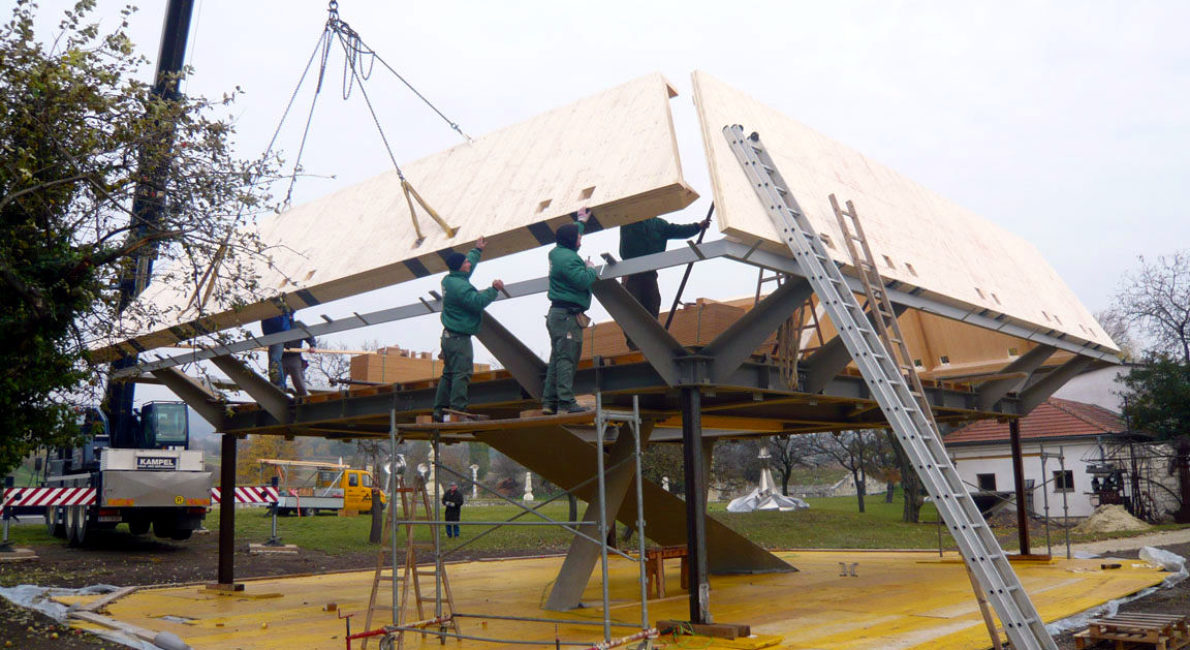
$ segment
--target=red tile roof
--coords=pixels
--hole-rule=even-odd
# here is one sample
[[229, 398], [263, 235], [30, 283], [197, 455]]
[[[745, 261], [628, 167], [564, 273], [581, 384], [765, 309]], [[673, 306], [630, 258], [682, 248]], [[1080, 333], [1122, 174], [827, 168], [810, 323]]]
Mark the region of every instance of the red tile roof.
[[[1100, 406], [1056, 398], [1049, 398], [1021, 420], [1021, 440], [1066, 437], [1089, 436], [1126, 432], [1126, 424], [1119, 415]], [[1009, 441], [1009, 423], [992, 420], [984, 420], [966, 426], [945, 436], [945, 444]]]

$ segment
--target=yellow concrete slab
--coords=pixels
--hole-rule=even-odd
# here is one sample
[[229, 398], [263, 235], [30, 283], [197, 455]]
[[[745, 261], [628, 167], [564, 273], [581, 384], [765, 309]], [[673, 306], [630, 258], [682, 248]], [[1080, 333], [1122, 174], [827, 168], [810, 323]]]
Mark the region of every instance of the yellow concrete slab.
[[[761, 638], [712, 647], [758, 648], [779, 638], [782, 648], [908, 648], [967, 649], [990, 645], [963, 566], [927, 552], [798, 551], [778, 554], [800, 568], [798, 573], [724, 576], [712, 578], [711, 606], [716, 621], [746, 623]], [[139, 590], [106, 608], [113, 618], [145, 628], [172, 631], [196, 648], [344, 648], [345, 625], [326, 605], [334, 602], [341, 614], [354, 614], [352, 631], [361, 632], [372, 572], [367, 571], [248, 581], [245, 593], [218, 595], [197, 586]], [[601, 620], [600, 585], [596, 577], [583, 596], [590, 606], [564, 614], [540, 609], [561, 562], [561, 557], [476, 562], [448, 565], [458, 612], [595, 621]], [[1165, 577], [1158, 568], [1127, 560], [1119, 570], [1101, 570], [1099, 559], [1017, 564], [1015, 568], [1045, 621], [1053, 621], [1156, 584]], [[621, 558], [611, 562], [609, 587], [614, 621], [630, 625], [640, 625], [637, 566]], [[461, 620], [464, 634], [501, 639], [554, 641], [555, 624], [465, 618]], [[678, 561], [668, 562], [670, 597], [649, 602], [649, 621], [687, 618], [688, 598], [678, 588]], [[601, 627], [558, 623], [557, 636], [565, 642], [599, 642]], [[840, 575], [839, 562], [858, 563], [855, 577]], [[409, 648], [439, 647], [437, 640], [414, 638]], [[465, 641], [453, 647], [490, 647], [504, 644]], [[614, 637], [631, 633], [631, 627], [613, 629]], [[431, 603], [423, 615], [433, 615]]]

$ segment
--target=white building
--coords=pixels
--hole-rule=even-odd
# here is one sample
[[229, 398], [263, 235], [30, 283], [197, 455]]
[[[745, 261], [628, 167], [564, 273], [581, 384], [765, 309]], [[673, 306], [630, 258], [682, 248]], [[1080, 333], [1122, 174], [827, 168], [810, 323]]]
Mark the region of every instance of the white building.
[[[1064, 497], [1068, 517], [1088, 517], [1099, 504], [1116, 503], [1131, 504], [1138, 487], [1143, 499], [1146, 492], [1142, 483], [1133, 484], [1131, 442], [1137, 442], [1136, 451], [1138, 455], [1149, 437], [1128, 433], [1126, 424], [1118, 414], [1100, 406], [1051, 397], [1020, 421], [1023, 470], [1031, 511], [1044, 516], [1047, 499], [1050, 517], [1064, 517]], [[987, 491], [1014, 492], [1014, 480], [1008, 423], [988, 420], [974, 423], [946, 435], [944, 441], [960, 475], [971, 487]]]

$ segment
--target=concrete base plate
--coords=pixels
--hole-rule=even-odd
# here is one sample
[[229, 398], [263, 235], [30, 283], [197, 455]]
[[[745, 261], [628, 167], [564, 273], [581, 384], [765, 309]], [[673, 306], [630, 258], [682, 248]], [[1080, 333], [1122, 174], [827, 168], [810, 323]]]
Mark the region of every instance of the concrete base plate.
[[26, 548], [14, 548], [9, 551], [4, 552], [0, 552], [0, 564], [21, 562], [37, 560], [39, 558], [32, 549]]
[[290, 544], [279, 546], [269, 546], [265, 544], [255, 543], [249, 543], [249, 555], [297, 555], [300, 550], [298, 546]]

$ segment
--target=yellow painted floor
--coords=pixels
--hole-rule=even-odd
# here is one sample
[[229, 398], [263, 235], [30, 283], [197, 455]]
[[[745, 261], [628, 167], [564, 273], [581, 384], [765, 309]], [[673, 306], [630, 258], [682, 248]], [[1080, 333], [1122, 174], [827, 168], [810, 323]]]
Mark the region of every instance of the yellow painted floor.
[[[966, 572], [955, 556], [940, 559], [935, 552], [814, 551], [777, 553], [801, 570], [797, 573], [773, 575], [715, 576], [711, 582], [711, 613], [717, 622], [748, 623], [762, 639], [749, 647], [814, 648], [906, 648], [969, 649], [990, 646]], [[372, 571], [248, 581], [245, 593], [221, 596], [197, 586], [140, 590], [106, 607], [112, 618], [144, 628], [171, 631], [197, 648], [284, 648], [289, 650], [344, 647], [345, 623], [324, 607], [334, 602], [341, 613], [354, 613], [352, 631], [362, 631]], [[562, 558], [540, 558], [450, 564], [448, 571], [459, 612], [539, 617], [601, 620], [599, 571], [584, 596], [592, 607], [561, 614], [540, 609]], [[1017, 563], [1014, 567], [1046, 622], [1056, 620], [1161, 582], [1165, 574], [1135, 560], [1120, 560], [1121, 569], [1100, 570], [1103, 559]], [[612, 614], [617, 621], [638, 625], [640, 614], [636, 564], [618, 558], [610, 563]], [[462, 619], [463, 633], [483, 637], [554, 642], [555, 624]], [[678, 590], [678, 560], [667, 562], [667, 577], [672, 589], [667, 599], [649, 601], [649, 620], [689, 618], [686, 592]], [[562, 624], [557, 627], [561, 640], [591, 642], [603, 639], [600, 627]], [[840, 577], [839, 562], [858, 562], [857, 577]], [[436, 639], [411, 638], [410, 648], [441, 648]], [[491, 647], [501, 644], [450, 640], [449, 647]], [[632, 633], [632, 628], [613, 628], [613, 637]], [[686, 647], [704, 647], [706, 642], [687, 640]], [[68, 604], [91, 598], [62, 599]]]

